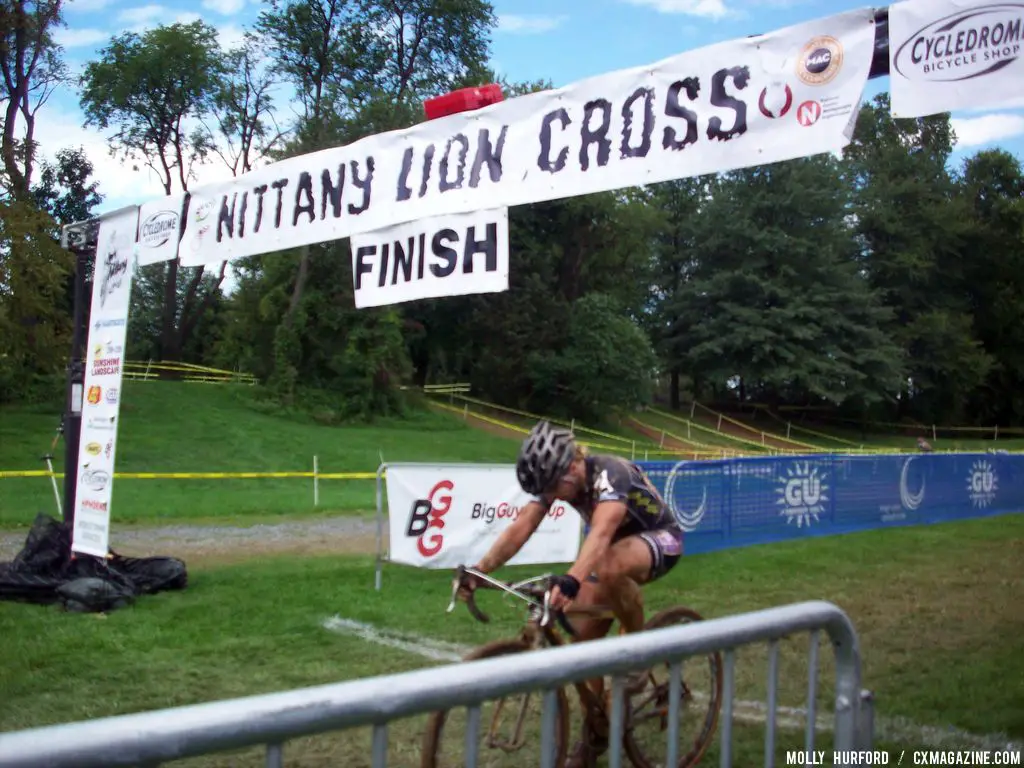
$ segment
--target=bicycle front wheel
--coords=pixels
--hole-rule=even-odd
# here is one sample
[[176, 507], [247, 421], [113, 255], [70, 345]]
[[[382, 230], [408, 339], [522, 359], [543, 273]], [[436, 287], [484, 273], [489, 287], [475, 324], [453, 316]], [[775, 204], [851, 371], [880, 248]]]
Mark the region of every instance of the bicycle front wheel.
[[[670, 665], [660, 665], [648, 671], [648, 682], [643, 690], [629, 697], [627, 704], [627, 726], [624, 731], [624, 748], [635, 768], [689, 768], [698, 764], [712, 741], [717, 725], [720, 710], [723, 684], [723, 668], [721, 656], [718, 652], [687, 660], [682, 668], [678, 728], [679, 746], [675, 765], [666, 767], [667, 734], [670, 705]], [[692, 609], [680, 606], [659, 612], [646, 623], [645, 629], [657, 629], [676, 624], [685, 624], [704, 620]]]
[[[539, 765], [542, 747], [543, 693], [533, 692], [513, 695], [507, 699], [481, 702], [477, 724], [477, 738], [472, 744], [467, 741], [468, 730], [472, 725], [468, 707], [432, 713], [428, 720], [422, 744], [421, 768], [452, 768], [466, 765], [466, 749], [476, 749], [478, 768], [519, 768], [525, 765]], [[569, 723], [568, 699], [564, 688], [556, 691], [554, 719], [554, 765], [561, 767], [566, 760]], [[463, 661], [518, 655], [531, 652], [531, 648], [522, 640], [501, 640], [482, 646], [466, 656]], [[509, 658], [509, 664], [530, 663], [522, 658]]]

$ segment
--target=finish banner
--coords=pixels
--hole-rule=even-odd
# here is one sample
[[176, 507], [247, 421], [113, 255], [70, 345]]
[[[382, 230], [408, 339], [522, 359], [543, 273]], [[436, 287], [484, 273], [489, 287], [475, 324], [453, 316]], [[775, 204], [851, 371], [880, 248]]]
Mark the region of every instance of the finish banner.
[[[499, 534], [513, 521], [531, 497], [521, 490], [512, 465], [414, 465], [388, 464], [386, 474], [386, 483], [391, 561], [424, 568], [439, 569], [474, 564], [487, 552]], [[581, 518], [571, 505], [557, 501], [525, 546], [509, 561], [508, 565], [566, 563], [574, 562], [580, 548]]]
[[546, 201], [777, 162], [842, 149], [849, 143], [873, 56], [875, 25], [871, 7], [791, 26], [759, 36], [727, 41], [679, 54], [650, 65], [607, 73], [557, 89], [520, 96], [480, 109], [418, 124], [410, 128], [369, 136], [351, 144], [285, 159], [234, 178], [193, 190], [179, 252], [182, 266], [196, 266], [349, 237], [420, 219]]
[[1019, 101], [1024, 95], [1024, 38], [1024, 2], [994, 2], [990, 0], [904, 0], [889, 7], [891, 112], [897, 118], [913, 118], [962, 109], [993, 108]]
[[427, 298], [508, 291], [509, 283], [509, 230], [507, 208], [434, 217], [351, 237], [355, 306], [359, 308], [388, 305]]
[[106, 558], [108, 551], [110, 514], [127, 324], [132, 278], [132, 258], [134, 251], [139, 209], [134, 206], [104, 217], [99, 224], [87, 345], [76, 486], [72, 550]]

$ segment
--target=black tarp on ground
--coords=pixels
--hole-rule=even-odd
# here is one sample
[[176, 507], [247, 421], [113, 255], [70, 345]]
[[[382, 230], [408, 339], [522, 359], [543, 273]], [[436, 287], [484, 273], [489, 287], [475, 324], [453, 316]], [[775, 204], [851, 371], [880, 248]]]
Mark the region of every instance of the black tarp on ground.
[[72, 559], [70, 526], [45, 514], [38, 514], [21, 551], [10, 563], [0, 563], [0, 599], [43, 604], [61, 603], [66, 610], [80, 612], [103, 612], [129, 605], [140, 595], [175, 589], [184, 589], [187, 585], [187, 572], [184, 561], [171, 557], [129, 558], [110, 551], [111, 556], [105, 560], [95, 557], [78, 555]]

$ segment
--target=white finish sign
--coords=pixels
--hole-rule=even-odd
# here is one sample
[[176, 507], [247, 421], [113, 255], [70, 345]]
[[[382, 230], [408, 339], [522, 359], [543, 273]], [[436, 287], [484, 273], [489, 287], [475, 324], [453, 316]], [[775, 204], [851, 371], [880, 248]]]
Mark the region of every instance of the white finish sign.
[[507, 291], [509, 284], [509, 255], [508, 210], [503, 209], [440, 216], [352, 236], [351, 243], [355, 304], [357, 308], [388, 305], [426, 298]]

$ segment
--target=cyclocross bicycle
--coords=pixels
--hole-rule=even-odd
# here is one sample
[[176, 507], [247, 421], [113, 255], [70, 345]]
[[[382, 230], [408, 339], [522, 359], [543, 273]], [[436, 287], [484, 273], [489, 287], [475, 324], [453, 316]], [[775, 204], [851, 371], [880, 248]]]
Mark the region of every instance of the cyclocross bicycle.
[[[464, 661], [513, 655], [542, 648], [562, 646], [568, 642], [550, 619], [554, 617], [566, 635], [575, 637], [566, 615], [614, 618], [610, 608], [603, 606], [571, 608], [563, 613], [549, 611], [550, 573], [517, 582], [501, 582], [473, 568], [459, 567], [447, 613], [454, 609], [461, 584], [467, 575], [476, 577], [480, 588], [495, 589], [526, 604], [527, 619], [519, 636], [496, 640], [477, 647], [463, 657]], [[666, 664], [661, 678], [656, 667], [648, 671], [644, 689], [624, 694], [623, 748], [635, 768], [654, 768], [665, 765], [666, 737], [670, 707], [670, 675]], [[481, 768], [533, 765], [540, 750], [541, 716], [540, 695], [522, 694], [524, 700], [513, 717], [512, 735], [501, 735], [498, 720], [506, 713], [505, 700], [482, 703], [496, 705], [489, 719], [481, 713], [476, 729], [483, 737], [476, 764]], [[687, 685], [694, 682], [689, 662], [686, 666], [686, 680], [680, 680], [679, 731], [684, 746], [674, 768], [688, 768], [700, 762], [716, 730], [721, 703], [723, 672], [721, 656], [716, 652], [705, 657], [710, 675], [705, 694]], [[442, 768], [466, 764], [463, 750], [470, 750], [465, 726], [455, 722], [468, 711], [461, 708], [433, 713], [429, 718], [422, 742], [421, 768]], [[577, 692], [588, 733], [608, 732], [610, 693], [600, 697], [584, 680], [572, 684]], [[569, 700], [565, 688], [557, 689], [555, 699], [555, 765], [561, 768], [566, 760], [570, 734]], [[645, 630], [699, 621], [703, 618], [689, 607], [679, 606], [660, 611], [645, 623]], [[477, 621], [490, 622], [489, 617], [478, 608], [472, 591], [466, 597], [467, 608]], [[449, 755], [441, 746], [447, 725]], [[693, 736], [684, 735], [684, 725], [693, 727]], [[612, 690], [607, 680], [603, 690]], [[532, 747], [523, 750], [532, 738]]]

